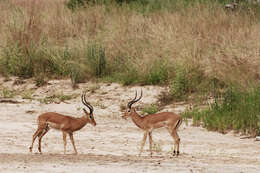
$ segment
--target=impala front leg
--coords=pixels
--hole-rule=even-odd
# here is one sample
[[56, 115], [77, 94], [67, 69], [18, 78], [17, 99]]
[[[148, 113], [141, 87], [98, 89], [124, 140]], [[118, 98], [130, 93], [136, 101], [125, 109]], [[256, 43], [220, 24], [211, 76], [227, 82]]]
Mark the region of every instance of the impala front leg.
[[70, 139], [74, 149], [75, 154], [77, 155], [77, 153], [78, 155], [77, 150], [75, 146], [73, 135], [72, 133], [69, 133]]
[[143, 148], [145, 144], [148, 132], [146, 131], [144, 134], [141, 146], [139, 153], [139, 155], [140, 157], [143, 150]]

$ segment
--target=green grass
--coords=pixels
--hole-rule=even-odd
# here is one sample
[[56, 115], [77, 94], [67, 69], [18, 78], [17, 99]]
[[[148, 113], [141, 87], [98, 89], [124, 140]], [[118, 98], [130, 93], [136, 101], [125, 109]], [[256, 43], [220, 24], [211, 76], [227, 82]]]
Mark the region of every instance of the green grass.
[[48, 96], [42, 99], [39, 99], [40, 102], [46, 104], [48, 104], [56, 102], [65, 102], [65, 101], [73, 99], [78, 97], [78, 94], [65, 94], [62, 92], [60, 93], [55, 93], [50, 96]]
[[24, 92], [23, 90], [22, 97], [24, 99], [32, 100], [33, 98], [33, 91], [31, 90], [25, 90]]
[[250, 134], [254, 136], [260, 135], [260, 108], [259, 104], [260, 100], [260, 88], [257, 87], [244, 91], [240, 89], [230, 88], [225, 92], [221, 100], [217, 98], [216, 102], [211, 105], [211, 108], [204, 110], [198, 110], [196, 109], [191, 112], [186, 112], [182, 115], [187, 118], [192, 116], [194, 125], [199, 125], [201, 124], [209, 130], [220, 131], [218, 132], [225, 133], [231, 130], [235, 130], [236, 132], [240, 132], [246, 134]]
[[144, 108], [143, 107], [141, 111], [146, 114], [153, 114], [158, 112], [159, 111], [159, 107], [155, 104], [150, 104], [152, 105], [145, 105]]
[[14, 96], [18, 93], [14, 90], [11, 90], [5, 87], [2, 89], [1, 96], [4, 98], [11, 98], [16, 97]]

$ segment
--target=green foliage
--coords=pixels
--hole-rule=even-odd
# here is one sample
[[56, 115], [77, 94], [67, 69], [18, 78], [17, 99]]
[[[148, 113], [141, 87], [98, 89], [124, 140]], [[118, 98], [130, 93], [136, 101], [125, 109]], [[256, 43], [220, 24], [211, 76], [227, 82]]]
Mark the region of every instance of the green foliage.
[[26, 90], [22, 93], [22, 97], [23, 99], [27, 99], [31, 100], [33, 98], [32, 93], [33, 95], [33, 91], [31, 90]]
[[120, 77], [122, 81], [123, 85], [128, 85], [133, 84], [138, 82], [139, 76], [139, 75], [136, 69], [134, 68], [129, 68], [125, 73], [120, 75]]
[[59, 61], [54, 58], [46, 51], [44, 46], [39, 48], [33, 47], [35, 46], [29, 47], [24, 47], [17, 44], [10, 44], [4, 49], [2, 57], [0, 59], [0, 66], [4, 73], [13, 75], [25, 78], [31, 78], [29, 77], [39, 76], [39, 74], [41, 74], [45, 76], [56, 74], [62, 74], [62, 73], [59, 68]]
[[84, 82], [85, 80], [85, 75], [84, 70], [85, 66], [81, 64], [79, 64], [76, 62], [71, 61], [67, 63], [68, 67], [68, 68], [70, 76], [71, 81], [73, 85], [77, 84], [78, 83]]
[[107, 74], [103, 79], [110, 82], [118, 82], [123, 84], [124, 85], [129, 85], [133, 84], [140, 83], [140, 80], [141, 76], [139, 70], [137, 66], [134, 62], [133, 58], [129, 57], [125, 57], [122, 55], [120, 56], [115, 58], [111, 60], [110, 61], [107, 68]]
[[62, 92], [60, 93], [55, 93], [50, 96], [48, 96], [44, 98], [39, 100], [42, 103], [48, 104], [50, 103], [57, 102], [55, 103], [61, 102], [65, 102], [66, 100], [70, 100], [75, 98], [78, 97], [78, 94], [69, 94], [67, 95], [62, 93]]
[[238, 132], [241, 132], [247, 134], [251, 134], [254, 136], [260, 134], [260, 104], [259, 106], [260, 98], [260, 88], [254, 88], [247, 91], [241, 91], [241, 89], [235, 89], [231, 87], [224, 93], [223, 99], [217, 99], [215, 103], [211, 105], [211, 108], [202, 111], [194, 110], [191, 112], [187, 112], [184, 114], [185, 116], [190, 115], [193, 117], [193, 121], [194, 125], [199, 125], [201, 122], [208, 130], [215, 130], [224, 133], [232, 129]]
[[151, 84], [154, 85], [159, 84], [163, 84], [167, 83], [168, 79], [168, 69], [167, 62], [165, 61], [160, 60], [156, 60], [150, 67], [149, 71], [148, 69], [148, 73], [145, 77], [144, 75], [144, 79], [143, 83], [147, 85]]
[[177, 68], [176, 73], [176, 75], [170, 86], [170, 92], [172, 95], [174, 97], [178, 99], [183, 98], [188, 92], [189, 87], [188, 84], [187, 73], [184, 68]]
[[[73, 85], [82, 82], [84, 82], [90, 78], [94, 77], [99, 78], [107, 74], [107, 65], [105, 52], [105, 48], [102, 46], [95, 43], [94, 44], [90, 43], [83, 50], [74, 49], [76, 50], [66, 50], [66, 57], [62, 58], [64, 62], [65, 59], [64, 67], [65, 65], [64, 73], [66, 74], [68, 73], [71, 79]], [[82, 55], [77, 52], [83, 52]]]
[[[43, 86], [46, 82], [47, 78], [52, 77], [59, 77], [70, 76], [72, 83], [75, 84], [85, 81], [91, 77], [101, 77], [107, 73], [106, 62], [105, 49], [97, 44], [88, 44], [87, 49], [83, 50], [73, 49], [68, 49], [66, 46], [64, 49], [60, 49], [50, 48], [45, 45], [41, 45], [38, 47], [23, 47], [16, 44], [11, 44], [5, 48], [2, 56], [0, 59], [0, 72], [6, 76], [13, 75], [25, 78], [35, 77], [34, 78], [37, 86]], [[79, 54], [78, 52], [83, 52], [83, 54]]]
[[109, 76], [105, 76], [105, 80], [112, 82], [119, 82], [123, 84], [124, 85], [138, 84], [147, 85], [166, 84], [168, 82], [169, 74], [168, 72], [170, 67], [171, 66], [167, 65], [167, 61], [161, 61], [157, 60], [153, 61], [148, 64], [142, 64], [142, 67], [138, 64], [136, 64], [136, 60], [134, 58], [121, 56], [114, 58], [111, 62], [111, 59], [107, 66], [106, 71]]
[[146, 105], [142, 110], [143, 113], [152, 114], [153, 114], [159, 111], [159, 107], [155, 104], [150, 104], [152, 105]]
[[220, 1], [226, 1], [224, 0], [116, 0], [117, 3], [121, 5], [127, 5], [130, 9], [146, 14], [151, 12], [160, 11], [168, 11], [173, 12], [179, 10], [181, 10], [188, 7], [194, 6], [197, 4], [206, 4], [210, 5], [217, 4], [222, 4], [224, 3]]
[[[98, 4], [104, 4], [108, 3], [106, 1], [108, 0], [69, 0], [66, 4], [69, 9], [73, 10], [84, 7], [87, 5]], [[109, 0], [111, 1], [113, 0]]]
[[177, 66], [176, 70], [176, 74], [175, 77], [170, 85], [170, 92], [174, 99], [184, 99], [188, 96], [186, 95], [193, 93], [202, 89], [203, 88], [200, 88], [203, 83], [204, 79], [206, 79], [204, 75], [202, 70], [198, 67], [191, 67]]
[[223, 5], [224, 0], [69, 0], [66, 4], [68, 8], [74, 10], [79, 9], [83, 7], [87, 7], [89, 5], [105, 5], [108, 7], [112, 5], [114, 6], [118, 4], [120, 8], [124, 7], [128, 7], [127, 8], [144, 14], [161, 10], [162, 11], [173, 11], [182, 10], [182, 9], [187, 7], [194, 6], [197, 4], [210, 4], [208, 5], [217, 4], [221, 4]]
[[70, 0], [67, 2], [67, 6], [69, 9], [73, 9], [77, 8], [82, 7], [88, 3], [89, 2], [93, 0]]
[[86, 65], [87, 64], [89, 64], [89, 68], [90, 67], [93, 74], [94, 75], [97, 77], [101, 77], [102, 75], [106, 74], [106, 61], [105, 48], [99, 45], [94, 43], [95, 44], [89, 44], [86, 51], [84, 56]]
[[1, 94], [3, 98], [12, 98], [16, 95], [16, 91], [12, 90], [9, 90], [8, 88], [4, 88], [3, 87], [2, 92]]

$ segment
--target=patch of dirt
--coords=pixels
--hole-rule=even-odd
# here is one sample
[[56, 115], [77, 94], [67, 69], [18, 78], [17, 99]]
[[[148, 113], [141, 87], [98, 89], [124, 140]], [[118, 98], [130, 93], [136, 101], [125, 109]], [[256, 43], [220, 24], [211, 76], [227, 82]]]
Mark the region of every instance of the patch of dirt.
[[[51, 81], [45, 86], [38, 88], [30, 81], [26, 81], [17, 85], [13, 85], [15, 79], [5, 82], [0, 77], [0, 89], [5, 88], [12, 89], [18, 91], [12, 100], [16, 99], [23, 102], [22, 104], [0, 103], [0, 125], [1, 129], [0, 134], [0, 172], [10, 173], [17, 172], [49, 172], [56, 173], [79, 172], [121, 172], [125, 173], [144, 172], [222, 172], [249, 172], [256, 173], [260, 172], [260, 143], [250, 139], [240, 139], [240, 137], [230, 133], [224, 135], [216, 132], [210, 132], [203, 128], [190, 126], [190, 122], [187, 124], [183, 123], [179, 131], [179, 135], [181, 139], [180, 149], [181, 153], [179, 157], [170, 158], [170, 154], [173, 143], [173, 140], [166, 129], [159, 129], [153, 132], [153, 141], [160, 144], [160, 150], [154, 153], [153, 158], [149, 158], [148, 141], [143, 152], [141, 157], [137, 157], [138, 152], [143, 134], [130, 119], [124, 121], [121, 117], [122, 113], [120, 109], [135, 95], [135, 90], [139, 91], [143, 89], [143, 96], [142, 100], [134, 105], [135, 106], [154, 103], [158, 101], [158, 96], [166, 88], [155, 86], [145, 86], [123, 87], [119, 84], [102, 84], [88, 83], [80, 84], [78, 89], [72, 89], [71, 84], [69, 80], [55, 80]], [[33, 149], [33, 154], [29, 153], [29, 147], [31, 143], [32, 136], [37, 127], [36, 121], [39, 114], [49, 111], [56, 112], [77, 117], [83, 115], [82, 108], [84, 107], [80, 99], [80, 95], [83, 91], [87, 91], [87, 99], [94, 107], [94, 114], [97, 124], [96, 128], [88, 124], [81, 130], [73, 134], [79, 155], [73, 155], [73, 148], [68, 139], [67, 154], [63, 155], [63, 146], [62, 133], [58, 131], [52, 130], [42, 139], [42, 147], [43, 155], [37, 154], [37, 140]], [[37, 100], [43, 98], [58, 92], [65, 94], [78, 94], [78, 97], [59, 104], [44, 104]], [[174, 104], [166, 106], [163, 111], [173, 111], [177, 113], [185, 110], [185, 104]], [[21, 94], [28, 89], [33, 90], [33, 99], [21, 99]]]

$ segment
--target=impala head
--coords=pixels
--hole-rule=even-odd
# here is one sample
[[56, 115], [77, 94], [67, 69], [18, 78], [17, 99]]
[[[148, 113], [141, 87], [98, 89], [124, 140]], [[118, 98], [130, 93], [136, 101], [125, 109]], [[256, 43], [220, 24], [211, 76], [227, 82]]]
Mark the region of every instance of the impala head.
[[127, 110], [126, 111], [123, 115], [122, 118], [126, 119], [130, 116], [131, 116], [134, 111], [135, 111], [133, 107], [132, 109], [132, 105], [137, 102], [142, 98], [142, 91], [141, 89], [141, 94], [139, 98], [137, 99], [136, 100], [137, 95], [137, 91], [136, 90], [135, 97], [135, 98], [129, 102], [128, 102], [127, 106]]
[[87, 112], [87, 110], [83, 108], [84, 113], [85, 111], [85, 115], [87, 118], [89, 123], [90, 123], [94, 126], [96, 126], [96, 124], [93, 114], [93, 109], [94, 111], [93, 106], [90, 105], [90, 103], [86, 101], [86, 97], [85, 94], [82, 94], [81, 99], [82, 99], [82, 103], [89, 108], [89, 112]]

